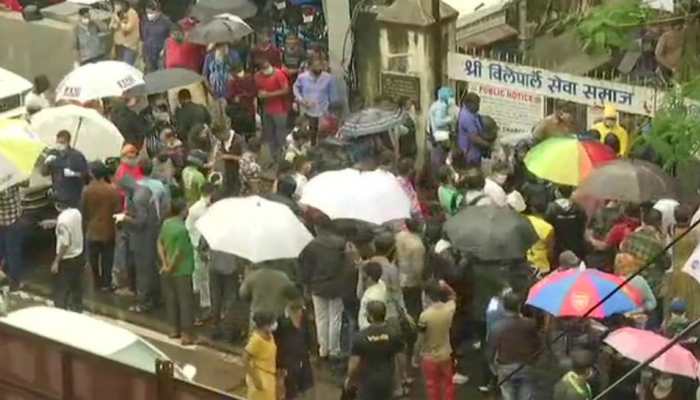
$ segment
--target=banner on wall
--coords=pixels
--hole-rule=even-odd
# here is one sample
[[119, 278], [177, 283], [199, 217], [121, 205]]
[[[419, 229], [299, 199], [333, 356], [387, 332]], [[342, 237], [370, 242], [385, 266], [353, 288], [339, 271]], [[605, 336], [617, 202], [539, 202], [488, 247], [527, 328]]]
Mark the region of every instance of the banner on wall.
[[517, 65], [505, 62], [456, 53], [450, 53], [448, 57], [448, 74], [451, 79], [479, 84], [499, 86], [513, 90], [517, 90], [545, 97], [549, 97], [595, 107], [610, 104], [614, 105], [620, 111], [636, 114], [654, 116], [658, 102], [656, 89], [651, 88], [595, 79], [563, 73], [559, 73], [539, 68]]
[[538, 94], [514, 89], [508, 87], [477, 83], [469, 84], [470, 91], [478, 94], [481, 100], [480, 107], [480, 114], [492, 117], [499, 126], [499, 137], [523, 134], [531, 132], [533, 128], [541, 119], [544, 115], [544, 97]]

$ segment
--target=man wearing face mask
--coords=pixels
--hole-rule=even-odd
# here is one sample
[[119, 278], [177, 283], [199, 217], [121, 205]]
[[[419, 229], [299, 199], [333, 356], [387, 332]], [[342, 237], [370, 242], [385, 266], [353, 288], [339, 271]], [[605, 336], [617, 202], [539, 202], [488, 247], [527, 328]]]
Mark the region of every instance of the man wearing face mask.
[[125, 62], [131, 65], [134, 65], [137, 57], [140, 40], [139, 17], [137, 11], [132, 8], [127, 0], [116, 0], [114, 8], [114, 14], [110, 22], [110, 27], [114, 32], [114, 46], [117, 60]]
[[75, 39], [76, 63], [81, 65], [102, 60], [105, 56], [104, 49], [100, 36], [100, 30], [97, 24], [91, 20], [89, 8], [84, 7], [79, 10], [79, 19], [75, 29]]
[[78, 207], [80, 203], [83, 188], [89, 172], [87, 162], [83, 154], [70, 146], [71, 138], [71, 134], [65, 130], [57, 132], [55, 147], [46, 158], [42, 167], [42, 174], [46, 176], [50, 175], [52, 180], [52, 185], [55, 199], [71, 207]]
[[153, 194], [148, 187], [138, 184], [132, 177], [127, 175], [117, 182], [120, 189], [126, 194], [126, 205], [125, 212], [114, 215], [115, 223], [124, 228], [128, 237], [128, 250], [130, 263], [133, 268], [138, 304], [131, 307], [130, 311], [142, 313], [150, 311], [158, 304], [159, 290], [158, 274], [156, 262], [157, 253], [156, 249], [160, 227], [157, 207], [153, 199]]
[[465, 159], [468, 165], [480, 167], [483, 155], [482, 149], [490, 147], [491, 144], [481, 136], [484, 131], [484, 127], [479, 113], [480, 103], [480, 99], [478, 95], [470, 92], [466, 94], [462, 100], [462, 105], [459, 113], [458, 122], [457, 143], [459, 147], [464, 153]]
[[311, 140], [312, 145], [316, 144], [317, 138], [319, 118], [327, 114], [329, 109], [329, 105], [336, 99], [335, 82], [334, 77], [323, 69], [323, 62], [319, 57], [311, 61], [310, 69], [300, 74], [294, 84], [293, 89], [295, 100], [299, 106], [300, 113], [306, 116], [310, 122]]
[[287, 126], [289, 110], [288, 98], [287, 97], [290, 89], [288, 79], [282, 70], [274, 67], [269, 60], [264, 60], [260, 65], [260, 69], [255, 75], [255, 80], [258, 91], [258, 98], [262, 105], [263, 141], [269, 146], [270, 152], [275, 160], [282, 158], [282, 150], [286, 143], [286, 136], [289, 132]]
[[186, 41], [186, 32], [192, 25], [189, 21], [185, 20], [178, 25], [174, 25], [171, 30], [170, 37], [166, 38], [163, 59], [165, 69], [176, 68], [181, 68], [188, 69], [197, 73], [201, 73], [206, 49], [204, 46]]
[[205, 57], [202, 73], [213, 96], [218, 99], [225, 99], [229, 96], [228, 83], [232, 69], [233, 71], [234, 66], [241, 63], [241, 58], [237, 51], [233, 49], [226, 43], [219, 43], [214, 45], [211, 51], [209, 51]]
[[149, 3], [146, 8], [146, 19], [142, 21], [141, 27], [141, 31], [143, 38], [143, 47], [144, 59], [146, 66], [146, 71], [150, 72], [158, 69], [160, 64], [160, 59], [161, 53], [164, 47], [165, 41], [168, 37], [174, 24], [167, 16], [162, 14], [160, 7], [157, 3]]

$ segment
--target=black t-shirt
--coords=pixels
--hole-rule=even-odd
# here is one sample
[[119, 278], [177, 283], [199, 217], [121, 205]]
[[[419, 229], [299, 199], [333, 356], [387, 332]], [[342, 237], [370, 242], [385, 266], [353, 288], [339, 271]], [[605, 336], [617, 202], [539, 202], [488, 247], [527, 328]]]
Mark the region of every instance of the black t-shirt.
[[555, 233], [555, 255], [558, 256], [562, 252], [566, 250], [571, 250], [580, 258], [585, 257], [584, 240], [584, 234], [586, 227], [586, 217], [584, 211], [575, 205], [571, 204], [566, 204], [563, 206], [558, 202], [551, 203], [547, 211], [547, 221], [553, 225]]
[[392, 398], [394, 369], [394, 357], [402, 348], [402, 339], [385, 324], [380, 325], [372, 325], [361, 331], [354, 337], [352, 348], [352, 355], [360, 357], [361, 363], [359, 377], [359, 383], [358, 400], [384, 400]]

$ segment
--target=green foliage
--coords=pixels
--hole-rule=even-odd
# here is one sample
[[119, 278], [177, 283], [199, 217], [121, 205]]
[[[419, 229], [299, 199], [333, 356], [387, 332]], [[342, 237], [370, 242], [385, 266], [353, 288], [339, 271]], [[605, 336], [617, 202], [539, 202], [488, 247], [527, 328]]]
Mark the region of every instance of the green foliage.
[[652, 121], [651, 130], [648, 134], [640, 138], [643, 143], [649, 145], [655, 151], [662, 161], [665, 169], [670, 170], [676, 165], [697, 158], [700, 147], [700, 103], [688, 99], [685, 94], [699, 95], [700, 82], [696, 82], [692, 85], [677, 86], [667, 92], [662, 105]]
[[641, 4], [641, 0], [625, 0], [620, 2], [608, 3], [592, 8], [588, 15], [581, 19], [577, 25], [577, 32], [583, 43], [584, 50], [594, 52], [609, 52], [615, 48], [627, 49], [633, 42], [630, 38], [632, 31], [643, 25], [656, 15], [655, 11]]

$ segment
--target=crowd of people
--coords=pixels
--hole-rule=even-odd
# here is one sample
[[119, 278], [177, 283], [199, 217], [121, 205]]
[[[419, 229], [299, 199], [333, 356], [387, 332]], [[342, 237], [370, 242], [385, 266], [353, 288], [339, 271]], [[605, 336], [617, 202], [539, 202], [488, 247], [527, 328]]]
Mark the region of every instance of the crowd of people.
[[[56, 231], [56, 254], [50, 268], [53, 277], [55, 306], [82, 312], [82, 273], [88, 264], [95, 289], [136, 298], [131, 312], [150, 313], [164, 303], [172, 336], [187, 346], [196, 342], [196, 326], [212, 325], [215, 338], [233, 343], [246, 340], [244, 359], [249, 399], [307, 399], [315, 385], [312, 359], [344, 378], [343, 396], [365, 400], [405, 397], [417, 388], [413, 381], [420, 375], [428, 400], [450, 400], [469, 379], [468, 371], [480, 371], [473, 379], [481, 392], [499, 391], [504, 400], [551, 398], [558, 400], [590, 400], [629, 369], [631, 364], [602, 343], [604, 334], [619, 326], [636, 326], [672, 337], [700, 316], [699, 283], [681, 270], [700, 240], [700, 235], [685, 233], [699, 216], [693, 206], [670, 199], [640, 204], [579, 198], [573, 187], [552, 184], [530, 174], [522, 161], [531, 143], [520, 144], [508, 154], [497, 146], [498, 127], [493, 119], [479, 113], [480, 98], [468, 92], [458, 102], [452, 88], [440, 88], [428, 113], [427, 144], [430, 160], [418, 171], [415, 158], [403, 157], [394, 140], [377, 140], [374, 147], [351, 158], [356, 169], [391, 171], [411, 202], [411, 219], [381, 227], [333, 219], [299, 202], [306, 182], [321, 170], [314, 155], [324, 140], [335, 137], [342, 120], [343, 98], [321, 45], [307, 45], [297, 33], [285, 32], [282, 49], [272, 30], [262, 30], [254, 47], [219, 42], [204, 47], [187, 42], [187, 32], [197, 23], [189, 17], [174, 25], [154, 2], [139, 13], [123, 0], [118, 0], [110, 26], [114, 33], [114, 55], [103, 54], [94, 40], [98, 31], [87, 9], [81, 10], [76, 42], [77, 62], [83, 64], [111, 57], [134, 65], [140, 56], [147, 71], [180, 66], [204, 75], [207, 94], [226, 111], [220, 114], [193, 100], [192, 91], [180, 89], [172, 118], [162, 96], [150, 96], [145, 109], [132, 97], [111, 99], [103, 110], [123, 135], [126, 142], [117, 160], [91, 161], [71, 145], [71, 131], [57, 131], [55, 146], [39, 161], [43, 174], [50, 176], [58, 217], [42, 224]], [[210, 249], [196, 224], [212, 204], [226, 198], [256, 194], [289, 207], [315, 236], [297, 259], [252, 263], [234, 255]], [[555, 318], [523, 304], [529, 288], [548, 274], [571, 268], [594, 268], [626, 278], [643, 269], [628, 283], [645, 296], [638, 311], [602, 320]], [[453, 247], [441, 224], [468, 207], [508, 207], [527, 217], [539, 239], [519, 260], [485, 261]], [[17, 223], [22, 214], [19, 185], [0, 192], [0, 248], [12, 289], [21, 288], [24, 269]], [[684, 378], [648, 370], [616, 387], [611, 399], [687, 399], [697, 384]], [[600, 140], [621, 157], [629, 156], [630, 139], [614, 108], [606, 108], [602, 121], [579, 135], [582, 140]], [[577, 131], [569, 114], [557, 112], [533, 129], [533, 142]], [[50, 105], [44, 93], [50, 85], [40, 76], [32, 96], [30, 113]], [[554, 382], [541, 377], [544, 359], [555, 360], [548, 373]], [[679, 243], [664, 254], [666, 244], [683, 234]], [[249, 304], [250, 313], [240, 316], [240, 302]], [[697, 352], [692, 336], [682, 344]], [[566, 340], [553, 340], [566, 330]]]

